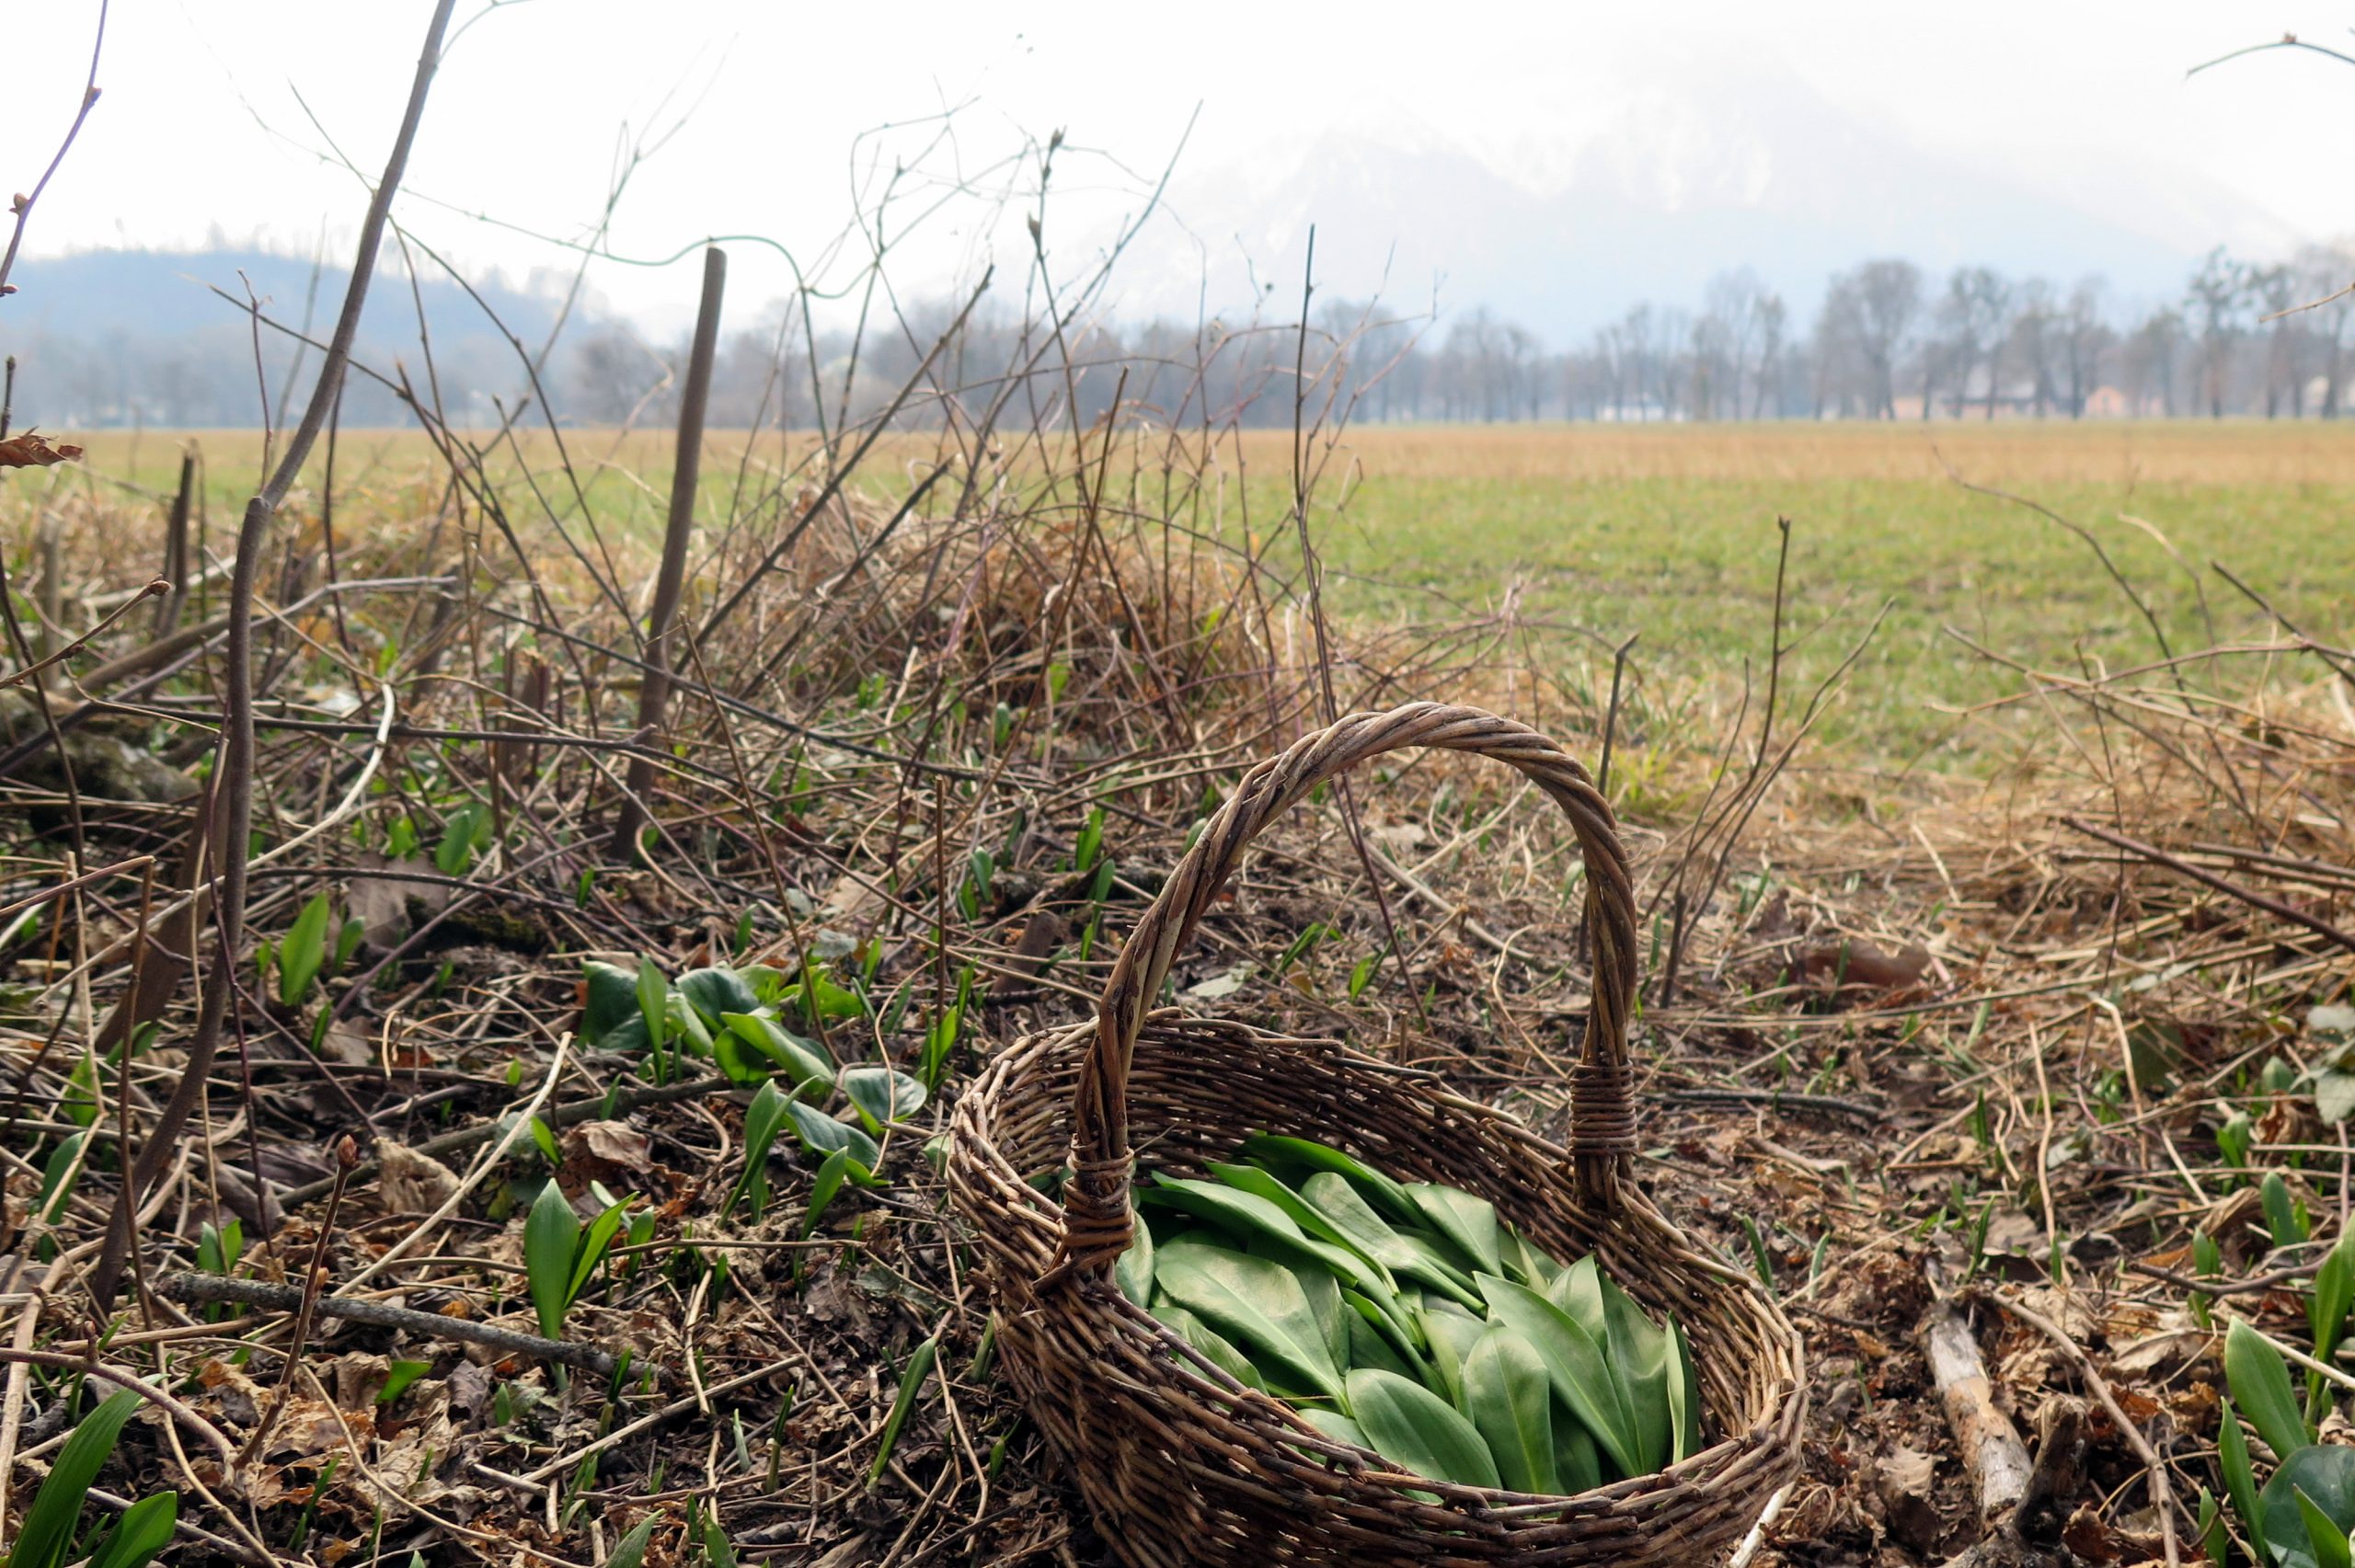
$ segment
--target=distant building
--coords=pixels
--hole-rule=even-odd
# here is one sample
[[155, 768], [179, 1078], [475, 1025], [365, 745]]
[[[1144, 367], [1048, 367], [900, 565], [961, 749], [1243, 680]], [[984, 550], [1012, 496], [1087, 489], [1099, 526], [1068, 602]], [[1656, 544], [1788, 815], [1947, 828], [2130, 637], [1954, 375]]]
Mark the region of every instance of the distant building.
[[2086, 396], [2084, 411], [2085, 418], [2105, 419], [2132, 418], [2138, 412], [2130, 397], [2115, 385], [2104, 384]]

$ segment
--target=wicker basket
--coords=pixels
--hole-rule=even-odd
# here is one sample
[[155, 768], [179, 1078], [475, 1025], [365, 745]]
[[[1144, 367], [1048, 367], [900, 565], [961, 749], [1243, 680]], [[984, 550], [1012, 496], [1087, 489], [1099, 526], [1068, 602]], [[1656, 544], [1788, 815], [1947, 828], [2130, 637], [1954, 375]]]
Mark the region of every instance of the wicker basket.
[[[957, 1107], [948, 1167], [954, 1204], [978, 1237], [1005, 1368], [1034, 1420], [1068, 1460], [1109, 1543], [1131, 1564], [1430, 1563], [1701, 1564], [1745, 1532], [1796, 1469], [1805, 1400], [1799, 1336], [1752, 1279], [1694, 1248], [1634, 1186], [1626, 1035], [1637, 969], [1632, 882], [1608, 806], [1578, 762], [1528, 727], [1470, 707], [1419, 704], [1348, 717], [1252, 770], [1176, 870], [1120, 954], [1094, 1021], [1025, 1038], [999, 1056]], [[1401, 1178], [1446, 1182], [1489, 1196], [1501, 1217], [1566, 1260], [1589, 1252], [1639, 1301], [1680, 1316], [1693, 1343], [1713, 1446], [1666, 1471], [1563, 1500], [1453, 1486], [1396, 1473], [1373, 1453], [1322, 1436], [1279, 1401], [1243, 1388], [1118, 1292], [1109, 1274], [1132, 1236], [1132, 1143], [1158, 1168], [1194, 1173], [1261, 1128], [1330, 1141]], [[1380, 752], [1416, 745], [1484, 753], [1518, 767], [1569, 816], [1585, 860], [1597, 970], [1567, 1151], [1432, 1080], [1322, 1041], [1287, 1037], [1147, 1006], [1255, 834], [1320, 783]], [[1031, 1184], [1070, 1162], [1060, 1204]]]

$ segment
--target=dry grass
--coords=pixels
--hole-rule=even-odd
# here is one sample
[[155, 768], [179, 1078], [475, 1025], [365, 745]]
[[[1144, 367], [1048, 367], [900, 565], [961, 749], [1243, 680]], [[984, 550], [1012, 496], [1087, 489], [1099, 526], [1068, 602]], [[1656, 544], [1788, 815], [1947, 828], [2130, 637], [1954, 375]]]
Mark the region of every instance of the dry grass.
[[[180, 1487], [187, 1516], [247, 1552], [352, 1563], [510, 1549], [588, 1562], [644, 1518], [669, 1561], [692, 1562], [691, 1510], [747, 1554], [794, 1562], [1100, 1562], [1108, 1553], [980, 1349], [986, 1331], [920, 1148], [971, 1070], [1004, 1039], [1082, 1014], [1120, 936], [1238, 772], [1315, 721], [1319, 658], [1282, 530], [1289, 441], [1246, 432], [1173, 461], [1165, 446], [1032, 441], [1003, 463], [896, 435], [846, 504], [817, 509], [810, 450], [714, 439], [686, 614], [697, 623], [780, 544], [778, 568], [692, 653], [640, 858], [605, 850], [634, 710], [635, 639], [665, 464], [653, 437], [569, 440], [585, 515], [545, 448], [472, 491], [421, 465], [414, 438], [347, 434], [338, 458], [334, 563], [315, 493], [275, 543], [265, 598], [293, 603], [330, 578], [436, 578], [316, 603], [267, 635], [264, 851], [326, 819], [330, 830], [257, 882], [256, 934], [280, 942], [314, 892], [379, 923], [327, 991], [292, 1008], [249, 983], [246, 1059], [213, 1083], [213, 1142], [191, 1148], [142, 1234], [150, 1277], [191, 1264], [200, 1224], [247, 1214], [249, 1275], [354, 1280], [418, 1220], [414, 1194], [363, 1173], [330, 1227], [320, 1196], [334, 1133], [411, 1148], [459, 1132], [486, 1179], [428, 1253], [366, 1288], [513, 1328], [531, 1324], [513, 1268], [520, 1205], [545, 1176], [637, 1193], [658, 1216], [641, 1267], [594, 1283], [566, 1332], [660, 1371], [622, 1387], [507, 1359], [503, 1418], [462, 1338], [323, 1322], [304, 1354], [304, 1418], [235, 1482], [134, 1436], [115, 1488]], [[1639, 1059], [1645, 1181], [1696, 1238], [1770, 1274], [1809, 1329], [1816, 1381], [1808, 1471], [1761, 1563], [1936, 1562], [1976, 1533], [1912, 1333], [1932, 1289], [1970, 1283], [2006, 1400], [2026, 1420], [2076, 1383], [2000, 1310], [2010, 1299], [2067, 1326], [2104, 1364], [2181, 1317], [2183, 1291], [2128, 1267], [2169, 1262], [2200, 1227], [2251, 1275], [2278, 1260], [2216, 1136], [2234, 1107], [2258, 1117], [2256, 1154], [2338, 1212], [2347, 1142], [2295, 1083], [2332, 1048], [2304, 1020], [2355, 982], [2355, 959], [2326, 933], [2355, 921], [2355, 687], [2208, 574], [2211, 610], [2262, 647], [2150, 669], [2150, 629], [2073, 534], [1951, 488], [1910, 430], [1351, 431], [1328, 446], [1314, 514], [1332, 551], [1427, 565], [1432, 588], [1343, 581], [1333, 672], [1344, 707], [1439, 695], [1509, 708], [1593, 758], [1608, 728], [1648, 944]], [[1276, 830], [1176, 978], [1187, 1005], [1386, 1052], [1558, 1131], [1586, 990], [1574, 848], [1534, 800], [1474, 764], [1423, 759], [1358, 790], [1381, 884], [1367, 885], [1337, 795]], [[828, 1026], [838, 1053], [913, 1064], [970, 974], [972, 998], [938, 1098], [893, 1137], [887, 1189], [844, 1193], [805, 1242], [811, 1166], [787, 1150], [765, 1218], [723, 1211], [743, 1162], [747, 1090], [717, 1083], [666, 1100], [643, 1056], [554, 1047], [577, 1023], [583, 957], [667, 969], [741, 957], [810, 967], [865, 999]], [[2270, 548], [2326, 644], [2346, 623], [2312, 591], [2347, 459], [2333, 429], [1937, 429], [1955, 462], [1989, 481], [2111, 499], [2154, 510], [2189, 497], [2251, 546], [2250, 504], [2296, 509], [2301, 533]], [[183, 987], [121, 1073], [93, 1026], [130, 991], [136, 875], [98, 884], [3, 946], [16, 1194], [74, 1126], [77, 1070], [143, 1116], [171, 1082], [191, 1009]], [[17, 483], [0, 545], [20, 589], [43, 506], [64, 524], [63, 631], [85, 628], [160, 555], [154, 501], [55, 470]], [[134, 853], [184, 853], [188, 807], [81, 802], [20, 776], [6, 786], [10, 899]], [[265, 1379], [287, 1365], [283, 1311], [201, 1324], [146, 1297], [125, 1304], [137, 1353], [225, 1433], [247, 1430], [236, 1365]], [[75, 1345], [92, 1315], [73, 1289], [115, 1182], [102, 1136], [45, 1259], [14, 1204], [11, 1311], [36, 1346]], [[1932, 579], [1955, 558], [2015, 582], [1938, 665], [1883, 658], [1900, 618], [1838, 674], [1883, 587]], [[2000, 705], [1972, 773], [1903, 775], [1892, 720], [1824, 745], [1835, 719], [1956, 692]], [[98, 724], [189, 773], [208, 753], [218, 654], [200, 647]], [[2188, 1497], [2209, 1474], [2214, 1369], [2196, 1345], [2164, 1372], [2115, 1372]], [[2157, 1551], [2132, 1459], [2097, 1436], [2079, 1550], [2134, 1562]], [[2111, 508], [2088, 516], [2186, 655], [2208, 643], [2188, 577]], [[1556, 586], [1596, 631], [1646, 636], [1614, 706], [1605, 643], [1545, 621], [1527, 544], [1576, 550]], [[403, 861], [402, 899], [372, 898], [405, 830], [427, 853], [470, 806], [495, 826], [451, 887]], [[1801, 494], [1785, 644], [1844, 599], [1855, 601], [1771, 671], [1774, 500]], [[942, 1360], [876, 1491], [864, 1480], [911, 1347], [934, 1336]], [[580, 1117], [549, 1166], [528, 1139], [487, 1162], [500, 1119], [541, 1086]], [[1922, 1521], [1866, 1478], [1909, 1449], [1947, 1458]], [[1907, 509], [1925, 496], [1997, 532], [1924, 546]], [[62, 1387], [29, 1379], [19, 1457], [67, 1418]], [[962, 478], [892, 525], [916, 462], [939, 454]], [[2224, 879], [2226, 891], [2064, 823], [2071, 815]], [[1878, 497], [1882, 532], [1843, 539], [1822, 509]], [[1072, 864], [1093, 819], [1117, 871], [1100, 895]], [[152, 635], [144, 607], [74, 668], [133, 650]], [[370, 1402], [397, 1359], [431, 1368], [397, 1403]], [[208, 436], [216, 489], [259, 450]], [[106, 439], [91, 472], [130, 468], [128, 440]], [[583, 1463], [598, 1434], [658, 1418]]]

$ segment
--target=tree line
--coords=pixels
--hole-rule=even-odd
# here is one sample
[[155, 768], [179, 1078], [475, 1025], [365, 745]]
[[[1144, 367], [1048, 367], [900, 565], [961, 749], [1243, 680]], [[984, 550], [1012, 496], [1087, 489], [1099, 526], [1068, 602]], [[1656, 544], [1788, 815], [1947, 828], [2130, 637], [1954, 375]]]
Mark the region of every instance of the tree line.
[[[909, 304], [887, 323], [820, 328], [787, 299], [725, 338], [711, 393], [711, 422], [735, 428], [840, 426], [893, 408], [903, 422], [931, 425], [1010, 397], [1056, 421], [1100, 419], [1118, 397], [1124, 416], [1170, 424], [1286, 424], [1301, 412], [1377, 422], [1648, 421], [2188, 417], [2338, 418], [2347, 396], [2355, 296], [2355, 248], [2314, 246], [2281, 263], [2210, 252], [2174, 297], [2127, 307], [2097, 275], [2065, 285], [1970, 265], [1936, 277], [1904, 258], [1867, 259], [1829, 280], [1805, 318], [1748, 267], [1719, 273], [1694, 308], [1639, 302], [1574, 346], [1559, 347], [1485, 306], [1449, 317], [1404, 318], [1377, 305], [1332, 298], [1314, 304], [1306, 326], [1280, 318], [1027, 323], [938, 301]], [[523, 366], [502, 323], [465, 333], [438, 324], [429, 344], [368, 343], [341, 414], [350, 427], [409, 423], [413, 398], [450, 423], [480, 427], [529, 408], [528, 420], [603, 426], [668, 421], [686, 344], [651, 341], [623, 320], [589, 315]], [[191, 330], [109, 330], [95, 340], [40, 332], [23, 345], [18, 401], [51, 429], [140, 424], [167, 428], [256, 426], [297, 367], [289, 342], [236, 315]]]
[[[1551, 348], [1534, 332], [1484, 307], [1445, 320], [1403, 319], [1365, 303], [1334, 299], [1313, 307], [1304, 338], [1296, 321], [1103, 323], [1067, 329], [1063, 344], [1082, 373], [1067, 378], [1055, 358], [1046, 395], [1075, 401], [1083, 421], [1100, 418], [1117, 392], [1130, 410], [1168, 422], [1289, 423], [1301, 378], [1313, 411], [1347, 405], [1351, 418], [1376, 422], [1644, 421], [2192, 417], [2337, 418], [2343, 412], [2355, 348], [2355, 248], [2315, 246], [2283, 262], [2255, 262], [2211, 250], [2173, 297], [2127, 309], [2098, 275], [2066, 284], [1968, 265], [1938, 278], [1903, 258], [1867, 259], [1829, 280], [1811, 317], [1798, 320], [1783, 297], [1746, 267], [1717, 275], [1694, 310], [1640, 302], [1572, 348]], [[902, 385], [935, 349], [913, 417], [943, 396], [980, 400], [1038, 357], [1036, 338], [982, 315], [948, 333], [945, 307], [857, 351], [842, 335], [807, 335], [801, 383], [778, 370], [796, 360], [791, 329], [737, 337], [714, 384], [714, 418], [806, 427], [821, 408], [855, 418]], [[677, 351], [658, 352], [610, 326], [588, 333], [569, 368], [571, 408], [585, 422], [610, 423], [661, 406]]]
[[2126, 310], [2098, 275], [2064, 285], [1970, 265], [1937, 278], [1901, 258], [1867, 260], [1830, 279], [1811, 319], [1795, 320], [1783, 297], [1744, 268], [1712, 280], [1696, 311], [1639, 302], [1578, 346], [1550, 353], [1527, 330], [1479, 309], [1421, 338], [1362, 395], [1361, 418], [1430, 420], [1669, 420], [2249, 416], [2338, 418], [2347, 400], [2355, 307], [2355, 249], [2315, 246], [2283, 263], [2251, 263], [2217, 248], [2200, 260], [2177, 296]]

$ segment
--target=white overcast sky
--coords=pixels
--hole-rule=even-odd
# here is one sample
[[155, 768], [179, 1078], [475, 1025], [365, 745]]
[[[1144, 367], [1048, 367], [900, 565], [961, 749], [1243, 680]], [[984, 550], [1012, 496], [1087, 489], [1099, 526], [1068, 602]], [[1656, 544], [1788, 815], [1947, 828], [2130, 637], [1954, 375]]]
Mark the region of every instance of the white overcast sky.
[[[642, 254], [676, 250], [710, 233], [757, 232], [805, 248], [837, 232], [848, 212], [852, 133], [971, 99], [959, 144], [980, 164], [1024, 132], [1068, 126], [1073, 141], [1149, 171], [1166, 160], [1200, 106], [1184, 167], [1216, 177], [1403, 104], [1510, 178], [1542, 187], [1572, 145], [1602, 138], [1641, 143], [1642, 125], [1606, 123], [1628, 85], [1660, 81], [1692, 49], [1718, 63], [1712, 90], [1740, 94], [1746, 69], [1797, 76], [1831, 102], [1921, 146], [2050, 196], [2126, 167], [2140, 180], [2229, 188], [2259, 222], [2217, 238], [2246, 245], [2355, 232], [2347, 171], [2355, 122], [2355, 69], [2305, 54], [2264, 55], [2186, 81], [2187, 65], [2287, 29], [2353, 48], [2345, 7], [2304, 3], [1985, 3], [1933, 6], [1846, 0], [1665, 4], [1230, 5], [778, 3], [773, 0], [527, 0], [480, 17], [446, 62], [412, 168], [404, 219], [468, 265], [525, 273], [566, 261], [552, 246], [456, 215], [488, 211], [533, 231], [577, 232], [601, 203], [620, 140], [694, 104], [695, 113], [631, 188], [614, 234], [617, 248]], [[213, 231], [308, 251], [324, 229], [341, 249], [363, 197], [321, 154], [330, 138], [367, 170], [379, 167], [409, 80], [428, 0], [115, 0], [98, 79], [106, 94], [33, 219], [28, 251], [201, 243]], [[98, 9], [94, 0], [57, 0], [11, 22], [9, 92], [0, 97], [0, 183], [29, 189], [77, 99]], [[615, 305], [668, 326], [694, 297], [694, 259], [658, 272], [601, 268], [594, 283]], [[745, 288], [780, 292], [777, 269], [744, 255]], [[1118, 188], [1108, 166], [1086, 164], [1085, 177]]]

